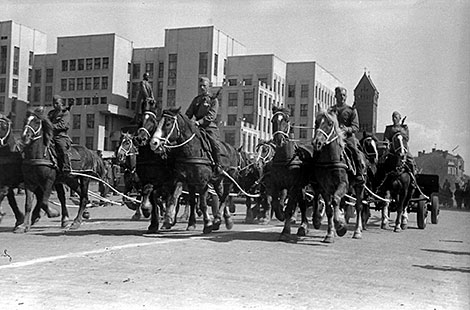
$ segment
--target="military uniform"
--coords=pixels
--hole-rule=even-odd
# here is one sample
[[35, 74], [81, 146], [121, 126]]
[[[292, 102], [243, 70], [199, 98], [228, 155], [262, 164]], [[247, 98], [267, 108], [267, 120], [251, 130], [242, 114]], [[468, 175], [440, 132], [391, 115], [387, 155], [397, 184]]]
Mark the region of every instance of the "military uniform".
[[63, 172], [67, 173], [71, 171], [70, 158], [69, 160], [68, 151], [71, 145], [70, 143], [70, 139], [67, 133], [70, 126], [70, 112], [66, 109], [62, 111], [53, 110], [48, 113], [48, 117], [51, 122], [53, 126], [53, 136], [52, 140], [54, 143], [58, 157], [58, 161], [59, 169]]
[[345, 134], [345, 141], [348, 147], [352, 152], [353, 159], [355, 162], [357, 169], [357, 175], [362, 175], [365, 168], [363, 163], [359, 156], [358, 141], [356, 137], [355, 138], [355, 133], [359, 131], [359, 119], [358, 114], [356, 109], [345, 104], [341, 105], [335, 105], [329, 109], [337, 115], [338, 124]]
[[209, 94], [196, 96], [191, 103], [186, 112], [187, 117], [190, 118], [194, 117], [199, 127], [207, 133], [208, 139], [211, 145], [213, 159], [214, 159], [216, 166], [220, 164], [220, 147], [219, 143], [220, 137], [219, 131], [216, 123], [216, 119], [219, 106], [218, 99], [210, 96]]

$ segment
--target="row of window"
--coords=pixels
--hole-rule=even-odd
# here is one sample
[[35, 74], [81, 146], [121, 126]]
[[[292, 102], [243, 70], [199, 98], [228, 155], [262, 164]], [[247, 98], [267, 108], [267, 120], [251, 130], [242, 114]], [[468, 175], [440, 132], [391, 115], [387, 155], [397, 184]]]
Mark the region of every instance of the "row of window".
[[109, 68], [109, 57], [96, 57], [94, 58], [78, 59], [62, 60], [62, 71], [73, 71], [94, 70], [100, 70]]
[[61, 91], [70, 91], [91, 90], [108, 89], [108, 79], [107, 75], [102, 77], [96, 77], [74, 78], [69, 78], [61, 79]]

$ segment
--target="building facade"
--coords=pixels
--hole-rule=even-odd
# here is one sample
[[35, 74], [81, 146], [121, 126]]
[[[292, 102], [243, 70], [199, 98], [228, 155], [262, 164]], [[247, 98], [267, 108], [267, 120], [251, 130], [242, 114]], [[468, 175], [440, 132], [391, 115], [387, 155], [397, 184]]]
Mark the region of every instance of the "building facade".
[[47, 37], [44, 33], [12, 21], [0, 21], [0, 113], [10, 116], [13, 123], [13, 128], [17, 130], [21, 128], [31, 95], [31, 87], [33, 66], [35, 55], [46, 53]]

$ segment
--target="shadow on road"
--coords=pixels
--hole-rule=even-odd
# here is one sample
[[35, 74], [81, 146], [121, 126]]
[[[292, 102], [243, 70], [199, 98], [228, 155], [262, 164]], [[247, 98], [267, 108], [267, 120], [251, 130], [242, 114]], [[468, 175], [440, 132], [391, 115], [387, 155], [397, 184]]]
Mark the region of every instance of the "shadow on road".
[[459, 268], [448, 266], [443, 266], [425, 265], [413, 265], [411, 266], [415, 267], [432, 270], [445, 271], [461, 272], [466, 273], [470, 273], [470, 267], [465, 267]]

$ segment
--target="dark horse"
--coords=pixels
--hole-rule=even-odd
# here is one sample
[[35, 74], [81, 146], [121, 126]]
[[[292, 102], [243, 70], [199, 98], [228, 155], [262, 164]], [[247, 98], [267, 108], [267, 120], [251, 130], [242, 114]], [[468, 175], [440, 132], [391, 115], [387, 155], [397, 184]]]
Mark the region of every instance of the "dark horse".
[[[56, 163], [55, 152], [51, 144], [52, 132], [52, 125], [45, 114], [43, 108], [37, 108], [33, 111], [28, 111], [22, 133], [22, 141], [24, 145], [24, 159], [22, 167], [24, 178], [25, 188], [35, 193], [37, 200], [36, 207], [32, 211], [31, 202], [27, 202], [25, 220], [25, 227], [27, 231], [33, 222], [39, 217], [39, 209], [47, 207], [52, 188], [55, 187], [61, 206], [62, 215], [61, 224], [63, 228], [72, 229], [78, 229], [82, 221], [82, 216], [88, 202], [88, 190], [90, 179], [82, 176], [77, 177], [72, 175], [65, 176], [58, 171]], [[71, 159], [73, 172], [88, 173], [102, 177], [105, 170], [102, 160], [95, 154], [83, 146], [73, 144], [71, 149], [72, 153]], [[63, 184], [67, 185], [80, 196], [80, 206], [76, 217], [72, 224], [69, 219], [69, 214], [66, 206], [65, 195]]]
[[[307, 184], [302, 176], [302, 162], [298, 156], [297, 151], [298, 147], [297, 143], [291, 140], [289, 136], [290, 132], [289, 114], [288, 109], [273, 107], [273, 115], [271, 121], [272, 125], [273, 139], [275, 146], [274, 156], [267, 166], [267, 173], [264, 178], [266, 188], [267, 204], [272, 206], [278, 220], [284, 221], [284, 227], [279, 240], [288, 241], [291, 239], [291, 220], [297, 206], [299, 206], [302, 218], [297, 233], [298, 236], [305, 236], [308, 230], [308, 221], [306, 215], [306, 202], [304, 199], [303, 189]], [[287, 198], [287, 205], [284, 211], [283, 210]]]
[[378, 166], [377, 175], [378, 180], [382, 180], [380, 185], [377, 190], [377, 195], [384, 197], [389, 201], [393, 201], [392, 205], [388, 202], [382, 203], [382, 228], [386, 229], [389, 228], [388, 221], [389, 206], [396, 208], [397, 214], [394, 231], [399, 232], [407, 228], [408, 221], [408, 217], [406, 208], [413, 194], [414, 190], [412, 186], [412, 176], [406, 162], [407, 144], [400, 133], [396, 133], [393, 137], [388, 149], [388, 153], [385, 153]]
[[[196, 193], [199, 193], [199, 208], [202, 213], [204, 221], [203, 233], [210, 233], [213, 229], [213, 222], [208, 212], [207, 203], [207, 196], [210, 184], [212, 184], [217, 195], [213, 197], [217, 206], [220, 199], [220, 208], [223, 206], [226, 228], [231, 230], [233, 223], [225, 200], [230, 192], [231, 184], [224, 182], [225, 175], [214, 176], [212, 168], [212, 163], [208, 156], [209, 151], [202, 136], [202, 132], [193, 123], [188, 117], [180, 112], [180, 107], [164, 111], [161, 119], [150, 143], [152, 149], [158, 152], [169, 152], [171, 157], [175, 158], [175, 167], [173, 173], [175, 180], [175, 190], [166, 207], [166, 213], [164, 219], [164, 226], [172, 226], [177, 201], [183, 189], [183, 184], [186, 184], [189, 192], [189, 202], [191, 209], [188, 225], [188, 229], [194, 229], [196, 222]], [[233, 178], [238, 169], [239, 159], [235, 148], [221, 141], [221, 163], [226, 173]]]
[[358, 239], [362, 238], [363, 221], [362, 206], [362, 202], [364, 187], [364, 183], [357, 181], [351, 173], [348, 178], [348, 167], [345, 162], [344, 155], [345, 142], [342, 133], [339, 128], [337, 119], [335, 114], [325, 111], [321, 111], [316, 115], [315, 126], [315, 134], [312, 142], [315, 152], [312, 170], [313, 174], [312, 179], [312, 187], [319, 191], [324, 200], [328, 222], [328, 229], [323, 242], [330, 243], [334, 241], [335, 231], [340, 237], [346, 233], [347, 229], [340, 211], [340, 203], [347, 193], [350, 185], [354, 188], [356, 203], [355, 202], [356, 216], [356, 225], [353, 238]]

